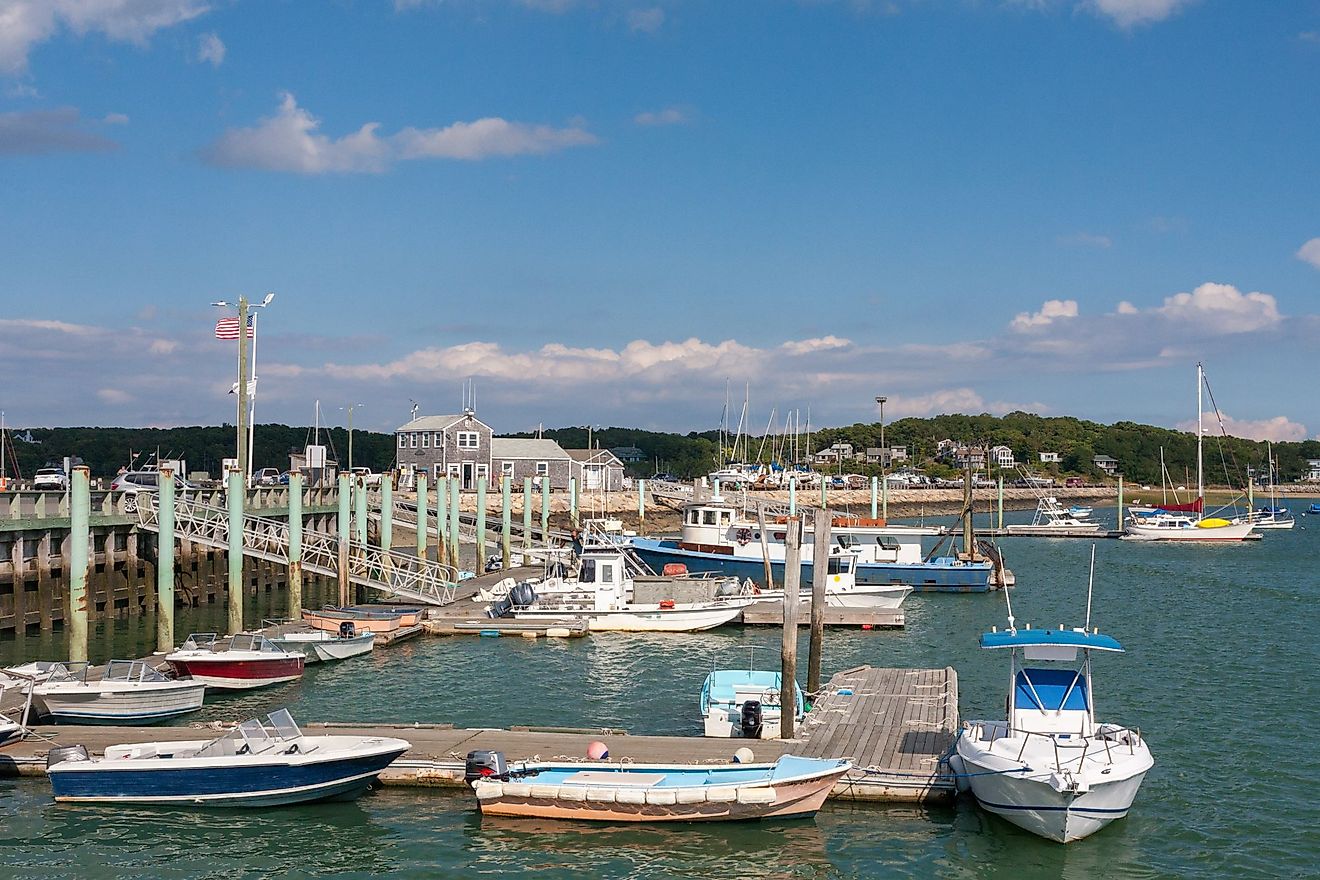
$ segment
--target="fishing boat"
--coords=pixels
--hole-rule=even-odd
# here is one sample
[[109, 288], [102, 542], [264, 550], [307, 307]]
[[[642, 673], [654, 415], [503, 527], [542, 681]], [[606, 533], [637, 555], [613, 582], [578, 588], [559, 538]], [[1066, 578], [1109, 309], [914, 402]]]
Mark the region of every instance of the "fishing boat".
[[[718, 496], [684, 505], [680, 538], [636, 537], [626, 542], [643, 562], [658, 571], [671, 564], [682, 564], [688, 572], [706, 572], [764, 581], [765, 561], [768, 557], [774, 582], [782, 584], [786, 554], [786, 528], [780, 517], [768, 522], [763, 535], [759, 520], [746, 515], [742, 508]], [[884, 521], [838, 515], [831, 524], [831, 554], [846, 552], [856, 557], [855, 583], [860, 586], [905, 584], [918, 592], [988, 592], [995, 583], [995, 562], [985, 558], [970, 559], [929, 554], [923, 550], [923, 538], [944, 535], [943, 529], [888, 524]], [[811, 583], [814, 548], [811, 523], [805, 523], [800, 552], [803, 583]]]
[[358, 633], [354, 621], [341, 621], [338, 632], [329, 632], [318, 629], [307, 631], [284, 631], [270, 640], [287, 651], [304, 653], [307, 663], [324, 662], [342, 660], [368, 653], [374, 650], [376, 634], [369, 630]]
[[[950, 762], [959, 786], [970, 791], [982, 808], [1047, 839], [1066, 844], [1086, 837], [1127, 814], [1154, 759], [1139, 731], [1095, 720], [1091, 652], [1123, 652], [1119, 641], [1090, 627], [1090, 594], [1088, 590], [1086, 623], [1081, 628], [1017, 629], [1010, 609], [1008, 630], [982, 634], [981, 648], [1009, 650], [1010, 668], [1007, 720], [966, 722]], [[1026, 663], [1068, 664], [1040, 667]]]
[[[913, 591], [911, 586], [904, 584], [858, 584], [856, 577], [858, 563], [857, 554], [840, 552], [829, 556], [826, 575], [825, 598], [827, 607], [859, 609], [898, 609]], [[760, 601], [782, 600], [785, 594], [782, 589], [760, 589], [757, 594]], [[810, 582], [805, 582], [799, 597], [803, 603], [809, 602], [811, 598]]]
[[583, 547], [577, 569], [510, 586], [504, 599], [492, 603], [486, 612], [492, 617], [508, 616], [521, 620], [584, 620], [591, 631], [663, 632], [691, 632], [714, 628], [734, 621], [746, 606], [758, 600], [751, 587], [734, 578], [635, 577], [628, 572], [628, 559], [618, 545]]
[[[713, 737], [760, 739], [778, 739], [782, 717], [782, 673], [778, 671], [748, 669], [713, 669], [704, 680], [700, 696], [700, 707], [704, 736]], [[794, 719], [799, 721], [806, 715], [801, 689], [794, 687]]]
[[303, 622], [319, 630], [337, 633], [341, 624], [346, 621], [353, 622], [358, 632], [369, 631], [380, 634], [392, 633], [399, 629], [417, 625], [422, 612], [417, 608], [403, 608], [397, 609], [386, 606], [375, 608], [371, 606], [326, 606], [319, 610], [303, 609], [301, 615]]
[[838, 780], [852, 768], [847, 760], [825, 760], [785, 755], [773, 764], [651, 764], [595, 762], [520, 762], [509, 766], [500, 752], [478, 751], [467, 755], [465, 778], [475, 791], [481, 815], [529, 817], [612, 822], [684, 822], [805, 818], [815, 815]]
[[1148, 514], [1134, 514], [1128, 519], [1123, 539], [1137, 541], [1169, 541], [1191, 543], [1219, 543], [1243, 541], [1251, 535], [1253, 526], [1250, 522], [1235, 522], [1219, 517], [1206, 517], [1204, 511], [1203, 437], [1203, 392], [1205, 384], [1203, 366], [1197, 363], [1197, 497], [1188, 504], [1163, 505], [1160, 509]]
[[85, 662], [60, 664], [44, 683], [33, 686], [32, 694], [38, 710], [58, 722], [90, 724], [153, 723], [201, 709], [207, 685], [199, 680], [168, 678], [144, 660], [110, 660], [100, 680], [87, 678], [91, 667]]
[[1100, 524], [1086, 519], [1093, 513], [1090, 507], [1064, 507], [1056, 497], [1041, 495], [1031, 524], [1015, 524], [1006, 526], [1005, 531], [1010, 534], [1039, 536], [1043, 535], [1047, 536], [1052, 532], [1075, 534], [1079, 532], [1094, 532], [1098, 534], [1103, 530]]
[[167, 805], [172, 806], [259, 808], [335, 799], [351, 799], [366, 791], [381, 771], [411, 747], [402, 739], [345, 735], [304, 735], [287, 710], [278, 710], [262, 721], [251, 719], [213, 740], [138, 743], [108, 746], [102, 758], [92, 758], [82, 744], [50, 749], [46, 768], [57, 802]]
[[190, 678], [214, 689], [227, 690], [243, 690], [263, 687], [300, 679], [304, 672], [305, 656], [300, 652], [291, 652], [274, 644], [262, 634], [239, 633], [221, 642], [214, 633], [196, 633], [190, 635], [181, 647], [164, 657], [177, 676]]

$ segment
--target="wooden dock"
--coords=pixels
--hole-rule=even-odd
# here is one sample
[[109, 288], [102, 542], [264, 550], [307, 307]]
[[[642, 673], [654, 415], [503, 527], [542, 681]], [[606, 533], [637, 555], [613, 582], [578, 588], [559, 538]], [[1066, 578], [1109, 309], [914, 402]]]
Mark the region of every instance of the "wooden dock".
[[[901, 609], [873, 609], [839, 608], [826, 606], [824, 613], [824, 626], [829, 627], [849, 627], [867, 629], [892, 629], [905, 627], [905, 615]], [[743, 610], [742, 623], [748, 625], [783, 626], [783, 607], [781, 601], [768, 601], [754, 604]], [[802, 604], [798, 617], [798, 625], [804, 627], [810, 624], [810, 601]]]
[[[308, 734], [331, 728], [337, 733], [401, 737], [412, 743], [412, 749], [383, 773], [382, 782], [393, 785], [461, 787], [465, 755], [473, 749], [496, 749], [512, 760], [564, 758], [583, 759], [589, 743], [600, 739], [609, 745], [612, 760], [628, 759], [637, 762], [724, 762], [742, 745], [752, 748], [758, 761], [772, 761], [787, 753], [819, 757], [851, 757], [857, 767], [838, 784], [832, 797], [854, 800], [914, 802], [953, 797], [953, 783], [939, 772], [939, 759], [952, 743], [958, 726], [956, 673], [950, 668], [917, 670], [860, 667], [835, 674], [816, 701], [793, 741], [755, 741], [689, 736], [634, 736], [610, 729], [463, 729], [444, 724], [386, 725], [304, 724]], [[0, 774], [44, 775], [45, 754], [52, 745], [84, 744], [95, 754], [116, 743], [202, 739], [219, 735], [214, 725], [166, 727], [38, 726], [33, 737], [0, 748]]]

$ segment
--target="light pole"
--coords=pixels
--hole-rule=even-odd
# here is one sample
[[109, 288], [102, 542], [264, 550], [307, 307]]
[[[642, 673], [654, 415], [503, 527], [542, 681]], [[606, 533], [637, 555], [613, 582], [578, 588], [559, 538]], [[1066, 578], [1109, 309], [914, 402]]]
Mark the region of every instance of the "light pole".
[[343, 407], [339, 407], [339, 411], [346, 411], [348, 416], [348, 470], [351, 475], [353, 466], [353, 413], [355, 408], [363, 407], [366, 405], [359, 402]]
[[879, 406], [880, 412], [881, 452], [881, 459], [882, 479], [884, 479], [885, 472], [888, 459], [888, 451], [886, 447], [885, 437], [884, 405], [887, 400], [886, 396], [878, 396], [874, 399]]
[[[245, 476], [245, 485], [251, 487], [251, 449], [254, 424], [255, 392], [256, 316], [252, 314], [252, 389], [252, 401], [249, 405], [248, 382], [248, 358], [247, 341], [249, 336], [247, 328], [251, 308], [264, 308], [270, 305], [276, 295], [269, 291], [260, 303], [251, 306], [245, 296], [240, 296], [237, 301], [238, 317], [237, 337], [238, 344], [238, 381], [236, 390], [238, 397], [237, 452], [238, 466]], [[215, 301], [212, 306], [228, 308], [232, 305], [226, 301]]]

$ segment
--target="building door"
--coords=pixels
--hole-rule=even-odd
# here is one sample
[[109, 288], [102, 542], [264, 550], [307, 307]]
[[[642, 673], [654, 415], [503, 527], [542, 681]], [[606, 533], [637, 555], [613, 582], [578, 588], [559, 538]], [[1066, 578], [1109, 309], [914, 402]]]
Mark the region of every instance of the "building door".
[[586, 489], [591, 490], [598, 490], [602, 488], [602, 468], [598, 465], [588, 465], [585, 470], [585, 479]]
[[463, 491], [472, 491], [475, 487], [475, 462], [463, 462], [461, 466], [461, 486]]

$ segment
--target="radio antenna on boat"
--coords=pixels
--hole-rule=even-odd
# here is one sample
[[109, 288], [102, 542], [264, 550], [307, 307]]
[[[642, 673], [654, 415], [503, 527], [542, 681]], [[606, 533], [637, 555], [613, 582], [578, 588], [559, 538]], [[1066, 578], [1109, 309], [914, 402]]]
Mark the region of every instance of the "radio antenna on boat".
[[1009, 588], [1006, 583], [1002, 588], [1006, 603], [1008, 622], [1008, 631], [1012, 633], [1016, 633], [1015, 620], [1011, 605], [1011, 599], [1009, 593]]
[[1096, 544], [1093, 542], [1091, 550], [1090, 571], [1088, 579], [1088, 589], [1086, 611], [1084, 629], [1089, 630], [1090, 628], [1095, 565]]

